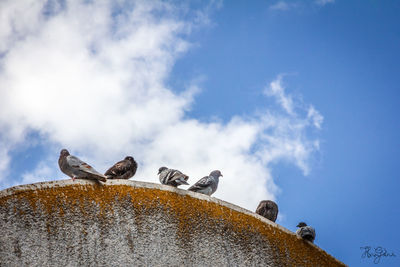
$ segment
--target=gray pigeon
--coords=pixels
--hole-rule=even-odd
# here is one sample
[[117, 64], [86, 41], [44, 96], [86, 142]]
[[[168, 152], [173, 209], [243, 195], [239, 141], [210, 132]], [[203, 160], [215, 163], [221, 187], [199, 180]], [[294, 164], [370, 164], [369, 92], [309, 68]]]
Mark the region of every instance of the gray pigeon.
[[300, 228], [296, 230], [296, 234], [302, 238], [311, 242], [314, 242], [316, 234], [314, 228], [310, 226], [307, 226], [307, 224], [303, 222], [301, 222], [296, 226]]
[[78, 158], [74, 156], [70, 155], [67, 149], [61, 149], [60, 156], [58, 162], [61, 171], [72, 178], [74, 181], [76, 178], [85, 179], [98, 180], [106, 183], [106, 177], [97, 171], [89, 165]]
[[128, 156], [123, 160], [119, 161], [106, 171], [104, 175], [107, 176], [107, 179], [128, 179], [132, 177], [136, 172], [138, 166], [136, 161], [135, 161], [133, 157], [129, 156]]
[[188, 190], [204, 194], [209, 195], [209, 196], [215, 192], [218, 186], [220, 176], [223, 176], [219, 170], [215, 170], [211, 172], [209, 176], [206, 176], [202, 178], [188, 189]]
[[260, 202], [256, 210], [256, 213], [274, 222], [276, 221], [278, 213], [278, 207], [276, 203], [270, 200], [264, 200]]
[[161, 183], [161, 184], [170, 185], [176, 187], [180, 185], [188, 185], [187, 181], [189, 177], [178, 170], [173, 169], [169, 169], [166, 167], [160, 167], [158, 171], [159, 179]]

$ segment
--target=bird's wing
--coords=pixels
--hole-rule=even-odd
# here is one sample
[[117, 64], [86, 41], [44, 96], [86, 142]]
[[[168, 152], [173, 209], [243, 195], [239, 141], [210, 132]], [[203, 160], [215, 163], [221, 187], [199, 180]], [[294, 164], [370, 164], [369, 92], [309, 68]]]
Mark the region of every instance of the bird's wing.
[[277, 218], [278, 212], [277, 210], [270, 210], [268, 215], [271, 219], [271, 220], [275, 222]]
[[186, 181], [188, 178], [188, 176], [183, 174], [183, 173], [178, 170], [171, 170], [171, 174], [170, 175], [171, 179], [169, 180], [175, 181], [173, 180], [184, 178]]
[[166, 169], [161, 172], [159, 177], [162, 184], [166, 184], [170, 183], [170, 182], [175, 180], [178, 177], [173, 177], [176, 176], [179, 172], [179, 171], [172, 169]]
[[170, 172], [170, 169], [166, 169], [162, 171], [159, 174], [159, 179], [162, 184], [165, 184], [167, 182], [167, 178]]
[[266, 205], [263, 201], [262, 203], [260, 203], [256, 210], [256, 213], [261, 215], [262, 214], [265, 212]]
[[170, 169], [169, 174], [170, 172], [170, 177], [180, 176], [178, 175], [182, 174], [179, 170], [171, 169]]
[[167, 179], [169, 184], [173, 186], [186, 185], [188, 185], [187, 181], [189, 178], [190, 177], [184, 174], [178, 170], [171, 170], [171, 171]]
[[161, 183], [166, 184], [167, 184], [172, 180], [172, 176], [174, 172], [174, 170], [172, 169], [167, 169], [163, 171], [162, 171], [160, 175], [160, 177]]
[[205, 188], [209, 186], [213, 183], [213, 181], [212, 177], [208, 176], [206, 176], [202, 178], [192, 186], [189, 189], [189, 190], [194, 189], [200, 189]]
[[78, 158], [74, 156], [70, 155], [66, 158], [68, 165], [69, 165], [74, 168], [76, 168], [84, 172], [103, 176], [103, 175], [98, 172], [92, 167], [88, 164], [82, 161]]
[[127, 171], [128, 169], [129, 171], [129, 165], [126, 161], [122, 160], [123, 161], [120, 161], [115, 164], [110, 168], [106, 171], [105, 175], [121, 175]]
[[316, 237], [315, 229], [313, 227], [309, 226], [308, 225], [308, 229], [315, 239], [315, 235]]
[[312, 236], [313, 239], [315, 239], [315, 229], [313, 227], [309, 226], [305, 226], [298, 229], [299, 234], [304, 238], [306, 236]]

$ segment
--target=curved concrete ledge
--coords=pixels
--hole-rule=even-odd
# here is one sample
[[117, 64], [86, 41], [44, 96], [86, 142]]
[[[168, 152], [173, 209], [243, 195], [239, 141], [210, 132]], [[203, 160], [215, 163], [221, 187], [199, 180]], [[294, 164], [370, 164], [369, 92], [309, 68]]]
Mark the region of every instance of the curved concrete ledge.
[[102, 185], [88, 180], [60, 180], [13, 187], [0, 192], [0, 228], [2, 232], [0, 239], [0, 266], [21, 266], [25, 265], [58, 266], [96, 265], [119, 266], [135, 265], [158, 266], [302, 266], [343, 266], [345, 265], [313, 244], [304, 241], [288, 230], [250, 211], [212, 197], [164, 185], [127, 180], [110, 180]]

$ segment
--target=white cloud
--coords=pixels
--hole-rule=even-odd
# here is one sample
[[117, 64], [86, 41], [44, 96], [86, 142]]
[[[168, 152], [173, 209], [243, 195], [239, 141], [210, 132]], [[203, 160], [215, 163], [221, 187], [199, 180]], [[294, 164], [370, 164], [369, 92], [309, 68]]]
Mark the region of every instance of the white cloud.
[[273, 10], [286, 11], [293, 8], [297, 7], [299, 5], [296, 3], [289, 3], [286, 1], [279, 1], [269, 7], [269, 9]]
[[312, 120], [312, 122], [316, 128], [321, 129], [321, 125], [323, 121], [323, 117], [311, 104], [309, 108], [308, 107], [308, 112], [307, 117]]
[[269, 87], [264, 90], [264, 93], [268, 96], [275, 96], [277, 100], [279, 103], [289, 115], [293, 115], [294, 113], [293, 108], [294, 110], [292, 97], [289, 95], [285, 94], [285, 89], [282, 85], [282, 75], [279, 75], [277, 79], [271, 82]]
[[286, 221], [287, 216], [285, 216], [287, 215], [281, 212], [279, 212], [277, 217], [277, 221], [275, 221], [279, 224], [281, 224]]
[[280, 0], [269, 6], [270, 11], [271, 10], [278, 11], [286, 11], [296, 9], [303, 9], [307, 7], [308, 6], [315, 4], [320, 6], [324, 6], [328, 4], [332, 4], [335, 3], [335, 0], [314, 0], [313, 2], [307, 3], [309, 4], [299, 1], [286, 1]]
[[[43, 8], [45, 1], [36, 0], [18, 1], [8, 0], [0, 1], [0, 54], [2, 53], [15, 42], [24, 38], [28, 34], [33, 33], [40, 23], [41, 21], [40, 10]], [[28, 9], [31, 12], [27, 12]]]
[[47, 181], [52, 178], [50, 177], [54, 177], [55, 173], [55, 172], [54, 168], [49, 167], [53, 164], [49, 164], [49, 162], [45, 161], [41, 161], [37, 166], [34, 171], [25, 172], [22, 176], [23, 180], [19, 183], [22, 184], [29, 184], [39, 182]]
[[315, 3], [319, 5], [323, 6], [330, 3], [334, 3], [336, 1], [334, 0], [315, 0]]
[[[296, 104], [296, 99], [285, 92], [281, 84], [281, 77], [271, 83], [267, 94], [275, 99], [285, 112], [266, 110], [249, 118], [236, 116], [227, 122], [216, 121], [207, 123], [184, 116], [200, 90], [195, 81], [185, 92], [176, 92], [166, 87], [165, 82], [174, 63], [191, 45], [183, 38], [193, 27], [193, 22], [183, 20], [179, 15], [180, 10], [171, 5], [154, 1], [136, 1], [129, 7], [122, 8], [114, 6], [115, 1], [95, 2], [66, 1], [65, 6], [54, 0], [49, 3], [33, 1], [18, 5], [11, 1], [2, 3], [1, 9], [4, 26], [0, 28], [0, 43], [5, 54], [0, 59], [0, 121], [1, 141], [17, 144], [26, 141], [28, 132], [37, 132], [47, 149], [34, 170], [25, 172], [15, 183], [23, 183], [62, 177], [57, 165], [58, 152], [63, 146], [100, 171], [106, 170], [110, 165], [128, 155], [133, 155], [139, 162], [138, 174], [133, 179], [158, 182], [156, 174], [159, 167], [163, 165], [181, 170], [190, 176], [189, 182], [193, 183], [215, 169], [220, 169], [224, 175], [215, 196], [253, 210], [261, 199], [275, 199], [278, 189], [273, 180], [271, 173], [272, 164], [280, 160], [289, 160], [298, 166], [306, 175], [309, 171], [309, 159], [318, 148], [318, 140], [309, 137], [305, 132], [310, 128], [320, 129], [323, 117], [311, 106], [307, 109]], [[0, 169], [8, 165], [10, 158], [4, 157], [0, 163]], [[7, 155], [11, 145], [0, 149], [0, 155]], [[30, 4], [36, 8], [29, 9]]]
[[285, 88], [282, 84], [282, 75], [279, 75], [276, 80], [272, 81], [269, 86], [264, 89], [264, 95], [274, 97], [276, 101], [285, 112], [281, 114], [272, 114], [269, 112], [262, 117], [264, 129], [261, 138], [264, 148], [258, 152], [265, 164], [283, 159], [291, 161], [299, 167], [306, 176], [310, 172], [308, 161], [313, 152], [319, 150], [319, 139], [311, 139], [305, 132], [310, 128], [321, 129], [321, 125], [323, 121], [323, 116], [311, 105], [308, 107], [303, 103], [285, 92]]
[[7, 175], [7, 169], [9, 165], [10, 161], [10, 158], [8, 154], [8, 147], [7, 147], [3, 144], [0, 143], [0, 173], [4, 174], [2, 175]]

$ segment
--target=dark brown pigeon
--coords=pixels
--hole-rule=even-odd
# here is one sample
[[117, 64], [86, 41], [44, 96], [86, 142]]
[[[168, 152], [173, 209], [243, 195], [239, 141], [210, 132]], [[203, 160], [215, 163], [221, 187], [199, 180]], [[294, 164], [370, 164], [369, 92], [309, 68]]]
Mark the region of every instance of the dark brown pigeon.
[[173, 169], [169, 169], [166, 167], [160, 167], [158, 171], [159, 179], [162, 184], [169, 185], [176, 187], [180, 185], [188, 185], [187, 181], [189, 177], [178, 170]]
[[73, 180], [77, 179], [88, 179], [101, 181], [106, 183], [106, 177], [97, 171], [92, 167], [78, 158], [74, 156], [70, 155], [67, 149], [61, 149], [60, 156], [58, 162], [61, 171], [72, 178]]
[[120, 161], [115, 164], [105, 172], [105, 177], [106, 175], [108, 179], [128, 179], [132, 177], [136, 172], [138, 166], [136, 161], [135, 161], [133, 157], [129, 156], [128, 156], [124, 158], [126, 159]]
[[296, 234], [302, 238], [311, 242], [314, 242], [316, 235], [315, 230], [313, 227], [309, 226], [304, 222], [301, 222], [296, 226], [299, 227], [296, 231]]
[[278, 207], [276, 203], [270, 200], [264, 200], [260, 202], [256, 210], [256, 213], [274, 222], [276, 221], [278, 213]]

